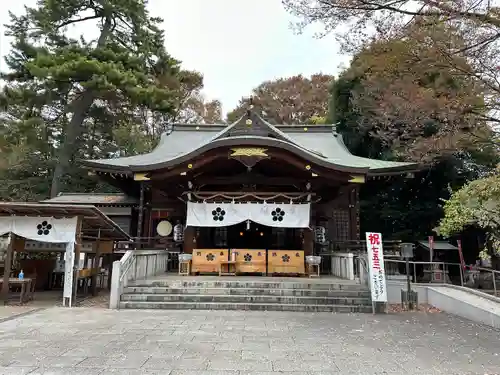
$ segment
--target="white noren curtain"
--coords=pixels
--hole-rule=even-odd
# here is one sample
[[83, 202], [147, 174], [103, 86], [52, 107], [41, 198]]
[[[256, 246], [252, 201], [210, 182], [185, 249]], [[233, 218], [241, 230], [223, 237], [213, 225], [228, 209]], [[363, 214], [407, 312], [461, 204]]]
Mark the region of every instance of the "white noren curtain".
[[301, 204], [251, 203], [198, 203], [188, 202], [187, 207], [187, 226], [208, 227], [221, 227], [234, 225], [247, 220], [250, 220], [259, 224], [273, 227], [292, 228], [308, 228], [310, 221], [310, 203]]
[[50, 217], [5, 216], [0, 217], [0, 235], [11, 233], [30, 240], [53, 243], [66, 243], [65, 279], [64, 286], [63, 297], [69, 298], [69, 307], [72, 303], [73, 267], [74, 261], [74, 250], [77, 221], [77, 217], [57, 219]]

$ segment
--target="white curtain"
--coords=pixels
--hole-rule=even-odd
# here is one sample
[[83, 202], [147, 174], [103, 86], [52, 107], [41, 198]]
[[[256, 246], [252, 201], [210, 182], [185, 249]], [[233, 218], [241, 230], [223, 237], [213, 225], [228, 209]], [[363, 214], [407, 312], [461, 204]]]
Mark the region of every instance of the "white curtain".
[[187, 207], [187, 226], [208, 227], [223, 227], [237, 224], [247, 220], [250, 220], [259, 224], [273, 227], [292, 228], [308, 228], [310, 221], [310, 203], [300, 204], [241, 203], [196, 203], [188, 202]]
[[11, 233], [30, 240], [53, 243], [66, 243], [65, 278], [63, 296], [69, 298], [69, 307], [72, 303], [73, 267], [74, 261], [74, 250], [77, 221], [77, 217], [57, 219], [50, 217], [35, 217], [13, 216], [2, 216], [0, 219], [0, 235]]
[[77, 218], [67, 218], [57, 219], [50, 217], [34, 217], [12, 216], [2, 216], [0, 219], [0, 236], [10, 232], [27, 239], [43, 242], [58, 243], [66, 243], [75, 241]]

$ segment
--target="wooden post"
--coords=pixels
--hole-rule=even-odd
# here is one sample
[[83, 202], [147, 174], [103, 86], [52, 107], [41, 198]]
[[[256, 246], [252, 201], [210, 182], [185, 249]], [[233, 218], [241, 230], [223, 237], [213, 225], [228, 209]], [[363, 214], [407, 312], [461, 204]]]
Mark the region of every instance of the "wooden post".
[[96, 251], [94, 255], [94, 257], [92, 261], [92, 269], [91, 286], [91, 290], [92, 296], [96, 296], [97, 294], [97, 284], [96, 286], [97, 280], [97, 272], [95, 272], [95, 270], [99, 264], [98, 260], [100, 256], [100, 228], [98, 232], [98, 237], [96, 241]]
[[358, 212], [357, 199], [357, 187], [353, 184], [348, 187], [348, 196], [349, 218], [349, 234], [350, 240], [359, 240], [358, 231], [358, 215], [357, 210]]
[[112, 274], [114, 259], [114, 254], [113, 251], [110, 255], [109, 253], [107, 257], [108, 259], [108, 276], [107, 285], [107, 289], [110, 290], [111, 286]]
[[304, 237], [303, 238], [304, 243], [303, 245], [303, 249], [306, 256], [311, 255], [313, 255], [314, 249], [314, 237], [313, 230], [311, 229], [306, 228], [303, 233]]
[[186, 227], [184, 234], [184, 241], [183, 252], [188, 254], [192, 254], [193, 250], [193, 248], [197, 246], [194, 242], [196, 237], [196, 231], [194, 227], [188, 226], [190, 227]]
[[9, 281], [11, 270], [13, 256], [13, 252], [14, 234], [9, 233], [8, 238], [8, 245], [6, 251], [4, 263], [4, 271], [2, 289], [2, 299], [5, 305], [8, 303], [9, 285]]
[[78, 285], [78, 280], [79, 266], [81, 249], [82, 241], [82, 228], [83, 218], [79, 215], [77, 219], [76, 229], [75, 244], [74, 255], [73, 274], [72, 305], [76, 304], [77, 289]]
[[141, 243], [141, 239], [143, 231], [142, 229], [143, 225], [144, 205], [144, 197], [145, 189], [144, 182], [140, 180], [140, 195], [139, 199], [138, 218], [137, 222], [136, 243], [136, 249], [138, 249], [142, 248]]

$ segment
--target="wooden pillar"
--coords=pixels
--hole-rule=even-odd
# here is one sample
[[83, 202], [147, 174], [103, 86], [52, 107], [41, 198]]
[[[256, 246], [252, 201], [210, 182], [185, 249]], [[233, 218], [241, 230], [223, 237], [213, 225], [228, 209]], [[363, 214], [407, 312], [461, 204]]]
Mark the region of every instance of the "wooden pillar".
[[354, 199], [355, 220], [355, 239], [359, 241], [361, 236], [360, 231], [360, 198], [359, 200], [360, 185], [355, 185], [354, 188], [355, 188]]
[[142, 247], [141, 244], [141, 239], [143, 231], [143, 227], [144, 205], [144, 201], [145, 189], [144, 182], [140, 180], [140, 194], [139, 199], [138, 218], [137, 222], [136, 243], [136, 249], [140, 249]]
[[184, 241], [183, 252], [185, 253], [192, 254], [194, 246], [195, 247], [196, 247], [195, 240], [196, 232], [194, 227], [189, 226], [185, 228], [184, 237]]
[[112, 251], [112, 253], [108, 255], [108, 276], [107, 285], [107, 289], [110, 290], [111, 285], [112, 275], [113, 263], [115, 259], [114, 257], [114, 253]]
[[98, 239], [97, 237], [96, 244], [96, 249], [92, 263], [92, 267], [91, 288], [91, 292], [93, 296], [97, 296], [97, 272], [95, 272], [95, 270], [98, 266], [99, 264], [98, 260], [99, 260], [101, 248], [100, 243], [100, 231], [99, 229]]
[[348, 198], [349, 216], [349, 232], [350, 240], [360, 240], [359, 225], [359, 185], [354, 184], [349, 186]]
[[76, 229], [75, 244], [74, 251], [73, 274], [72, 297], [72, 306], [74, 306], [76, 302], [77, 289], [78, 285], [78, 280], [79, 266], [81, 249], [82, 241], [82, 228], [83, 218], [79, 215], [77, 219]]
[[308, 228], [305, 228], [303, 234], [303, 242], [304, 240], [303, 247], [305, 256], [312, 255], [313, 255], [314, 246], [314, 242], [313, 237], [314, 237], [313, 230]]
[[9, 233], [8, 238], [8, 244], [4, 260], [4, 271], [2, 287], [2, 299], [5, 305], [8, 303], [9, 285], [9, 280], [11, 271], [13, 255], [13, 250], [14, 246], [13, 246], [15, 234]]
[[150, 205], [146, 205], [146, 207], [144, 211], [144, 218], [143, 220], [144, 222], [142, 234], [143, 237], [147, 237], [147, 247], [150, 248], [153, 246], [152, 240], [151, 239], [152, 235], [151, 231], [152, 223], [151, 224], [152, 217], [152, 213]]

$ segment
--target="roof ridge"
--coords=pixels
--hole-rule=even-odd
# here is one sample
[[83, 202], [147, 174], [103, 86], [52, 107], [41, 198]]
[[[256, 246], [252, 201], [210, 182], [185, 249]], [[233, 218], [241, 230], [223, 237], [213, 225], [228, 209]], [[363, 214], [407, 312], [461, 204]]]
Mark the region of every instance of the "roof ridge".
[[123, 196], [127, 196], [127, 194], [118, 192], [116, 193], [87, 193], [69, 192], [61, 192], [56, 196], [65, 196], [84, 195], [90, 195], [94, 196], [98, 195], [107, 196], [117, 195]]

